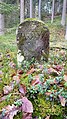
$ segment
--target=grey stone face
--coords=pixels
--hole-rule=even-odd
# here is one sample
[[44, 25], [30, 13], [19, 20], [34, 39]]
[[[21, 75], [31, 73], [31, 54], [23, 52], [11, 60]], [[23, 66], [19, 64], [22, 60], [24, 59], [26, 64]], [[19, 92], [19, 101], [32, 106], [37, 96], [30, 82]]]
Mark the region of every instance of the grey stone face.
[[17, 41], [17, 44], [18, 48], [21, 52], [21, 53], [24, 57], [26, 60], [31, 60], [32, 57], [33, 59], [33, 57], [38, 60], [40, 61], [42, 56], [43, 56], [43, 57], [47, 62], [49, 51], [49, 31], [47, 27], [45, 27], [45, 24], [41, 21], [29, 19], [30, 20], [27, 20], [20, 24], [18, 28], [17, 35], [17, 39], [16, 37]]

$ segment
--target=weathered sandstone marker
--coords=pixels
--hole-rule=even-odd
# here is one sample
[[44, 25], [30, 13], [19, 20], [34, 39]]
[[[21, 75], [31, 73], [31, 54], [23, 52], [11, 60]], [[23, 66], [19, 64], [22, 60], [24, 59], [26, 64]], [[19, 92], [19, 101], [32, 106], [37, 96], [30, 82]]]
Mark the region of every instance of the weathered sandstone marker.
[[17, 33], [17, 42], [18, 48], [19, 50], [26, 60], [30, 60], [34, 57], [36, 60], [40, 61], [42, 56], [44, 59], [44, 60], [48, 61], [46, 60], [48, 60], [49, 48], [49, 31], [48, 29], [43, 22], [35, 19], [28, 19], [26, 20], [22, 23], [19, 25]]

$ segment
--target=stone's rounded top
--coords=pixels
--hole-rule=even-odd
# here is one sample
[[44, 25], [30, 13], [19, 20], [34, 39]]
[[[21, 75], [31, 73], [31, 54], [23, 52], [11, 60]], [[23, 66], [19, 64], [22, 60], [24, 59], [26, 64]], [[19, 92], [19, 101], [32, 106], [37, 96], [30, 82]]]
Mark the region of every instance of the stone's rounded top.
[[17, 41], [18, 49], [20, 50], [22, 55], [25, 55], [23, 56], [27, 59], [32, 59], [30, 58], [35, 57], [36, 59], [40, 59], [43, 54], [44, 56], [48, 55], [49, 49], [49, 31], [47, 27], [46, 28], [45, 23], [40, 20], [33, 18], [29, 18], [27, 19], [19, 25], [17, 32]]
[[[28, 18], [24, 20], [24, 22], [28, 21], [26, 22], [30, 21], [34, 22], [35, 21], [39, 22], [45, 25], [45, 23], [43, 21], [36, 18]], [[21, 24], [22, 24], [22, 23], [21, 22]]]
[[[30, 24], [35, 25], [36, 23], [37, 27], [39, 25], [41, 25], [41, 29], [43, 27], [45, 29], [49, 31], [47, 27], [43, 21], [35, 18], [28, 18], [23, 21], [25, 22], [23, 22], [19, 25], [18, 29], [22, 29], [21, 28], [25, 23], [26, 25], [28, 24], [32, 25]], [[33, 26], [32, 27], [33, 29]]]

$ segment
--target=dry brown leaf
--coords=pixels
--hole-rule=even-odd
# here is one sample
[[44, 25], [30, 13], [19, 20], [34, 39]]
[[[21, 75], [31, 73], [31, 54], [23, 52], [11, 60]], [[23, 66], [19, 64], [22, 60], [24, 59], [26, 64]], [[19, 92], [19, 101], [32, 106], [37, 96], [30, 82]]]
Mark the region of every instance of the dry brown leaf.
[[65, 106], [66, 101], [64, 97], [60, 95], [59, 94], [59, 98], [62, 106]]
[[64, 79], [67, 83], [67, 75], [65, 73], [64, 78]]
[[48, 116], [44, 119], [50, 119], [50, 116]]
[[22, 105], [22, 111], [28, 113], [33, 113], [33, 106], [31, 102], [26, 98], [28, 97], [23, 97], [22, 100], [23, 104]]
[[26, 75], [33, 74], [31, 73], [35, 72], [35, 69], [33, 67], [32, 69], [28, 71]]
[[15, 75], [17, 76], [13, 76], [13, 80], [16, 81], [16, 84], [19, 84], [20, 80], [20, 75]]
[[13, 87], [12, 86], [6, 86], [3, 88], [4, 94], [9, 94], [9, 91], [10, 93], [13, 89]]
[[31, 85], [34, 86], [38, 84], [41, 84], [40, 78], [37, 74], [35, 77], [34, 75], [34, 80], [32, 80]]
[[25, 96], [26, 92], [26, 86], [24, 84], [20, 84], [22, 85], [19, 85], [19, 90], [22, 95]]

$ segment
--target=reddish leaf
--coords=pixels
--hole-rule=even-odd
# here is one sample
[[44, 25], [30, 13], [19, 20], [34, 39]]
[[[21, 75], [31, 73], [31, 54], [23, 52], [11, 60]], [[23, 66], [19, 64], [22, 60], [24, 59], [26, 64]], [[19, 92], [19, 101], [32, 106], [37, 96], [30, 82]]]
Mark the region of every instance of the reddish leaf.
[[17, 74], [23, 74], [23, 71], [19, 69], [17, 70]]
[[51, 96], [49, 95], [53, 92], [46, 92], [45, 94], [48, 96]]
[[41, 82], [38, 75], [34, 77], [34, 80], [32, 80], [31, 85], [36, 86], [34, 85], [41, 84]]
[[11, 56], [10, 53], [7, 53], [6, 56], [9, 60]]
[[64, 79], [67, 83], [67, 75], [65, 73], [64, 78]]
[[17, 73], [13, 73], [9, 75], [12, 77], [16, 75], [16, 74]]
[[4, 117], [3, 115], [2, 119], [13, 119], [13, 118], [17, 113], [17, 112], [21, 110], [21, 107], [16, 107], [13, 103], [12, 106], [9, 105], [2, 110], [2, 113], [4, 113]]
[[15, 75], [17, 76], [13, 76], [13, 80], [16, 81], [16, 84], [19, 84], [20, 80], [20, 75]]
[[13, 90], [13, 87], [11, 86], [6, 86], [3, 88], [4, 94], [7, 94]]
[[36, 71], [33, 67], [32, 69], [28, 71], [26, 75], [32, 74], [32, 73]]
[[48, 70], [48, 74], [56, 75], [56, 76], [60, 74], [54, 69], [53, 68], [49, 68]]
[[31, 102], [25, 97], [23, 97], [22, 100], [23, 104], [22, 105], [22, 111], [28, 113], [32, 113], [33, 111], [33, 107]]
[[30, 113], [23, 113], [23, 115], [22, 119], [32, 119], [32, 114]]
[[9, 65], [11, 68], [15, 68], [16, 65], [12, 60], [9, 64]]
[[62, 71], [63, 67], [59, 65], [54, 65], [53, 68], [57, 71]]
[[1, 101], [6, 100], [7, 96], [4, 96], [0, 98], [0, 102], [3, 102]]
[[20, 81], [19, 76], [13, 76], [13, 80], [9, 85], [8, 87], [8, 85], [3, 88], [4, 94], [7, 94], [13, 90], [15, 85], [19, 84]]
[[50, 119], [50, 116], [48, 116], [44, 119]]
[[19, 86], [19, 90], [21, 94], [22, 92], [23, 97], [26, 93], [26, 86], [22, 84]]
[[66, 55], [66, 51], [62, 50], [61, 49], [60, 53], [63, 57], [64, 56]]
[[66, 101], [64, 97], [59, 95], [59, 98], [62, 106], [65, 106]]

